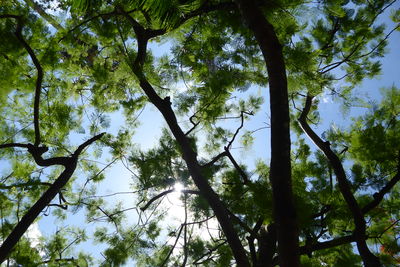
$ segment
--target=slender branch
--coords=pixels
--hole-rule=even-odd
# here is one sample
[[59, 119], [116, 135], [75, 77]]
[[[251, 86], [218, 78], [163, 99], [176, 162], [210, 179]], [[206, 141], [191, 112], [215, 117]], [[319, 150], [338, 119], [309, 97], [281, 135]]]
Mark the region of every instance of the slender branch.
[[244, 125], [244, 114], [252, 115], [254, 114], [250, 112], [250, 113], [243, 111], [242, 110], [240, 115], [241, 121], [240, 125], [236, 130], [236, 131], [233, 136], [231, 140], [226, 147], [226, 149], [229, 149], [233, 143], [238, 134], [243, 127]]
[[356, 44], [351, 52], [341, 60], [330, 64], [326, 66], [317, 71], [321, 74], [324, 74], [338, 67], [344, 63], [348, 62], [350, 59], [357, 51], [363, 44], [363, 42], [361, 41], [357, 44]]
[[106, 132], [103, 132], [89, 139], [79, 146], [75, 152], [74, 152], [72, 156], [74, 157], [78, 157], [86, 147], [87, 147], [93, 143], [101, 138], [105, 133]]
[[225, 241], [224, 241], [212, 248], [209, 248], [208, 251], [195, 260], [194, 260], [193, 264], [198, 265], [196, 264], [201, 264], [205, 263], [208, 259], [204, 260], [201, 262], [199, 261], [201, 260], [205, 257], [207, 256], [211, 256], [214, 251], [219, 250], [217, 249], [227, 243], [226, 239]]
[[176, 239], [174, 244], [166, 257], [163, 262], [160, 266], [161, 267], [165, 266], [165, 265], [168, 261], [170, 257], [171, 256], [173, 251], [175, 248], [180, 237], [181, 233], [183, 229], [183, 225], [181, 225], [179, 229], [179, 231], [176, 237]]
[[[175, 189], [172, 189], [165, 191], [157, 195], [149, 200], [146, 204], [146, 205], [140, 208], [143, 211], [145, 211], [153, 202], [162, 197], [168, 194], [176, 191]], [[189, 194], [195, 194], [199, 195], [201, 194], [200, 191], [192, 190], [181, 190], [182, 193]]]
[[314, 251], [326, 249], [335, 247], [346, 244], [351, 243], [356, 241], [356, 239], [354, 235], [350, 235], [348, 236], [344, 236], [333, 239], [328, 241], [322, 242], [316, 242], [312, 244], [300, 247], [300, 253], [303, 255], [311, 254]]
[[205, 222], [206, 222], [215, 217], [215, 215], [213, 215], [211, 216], [199, 221], [189, 222], [185, 224], [189, 225], [197, 224], [201, 224]]
[[85, 20], [84, 20], [75, 26], [70, 29], [62, 38], [60, 38], [58, 42], [61, 42], [67, 35], [68, 34], [74, 31], [83, 25], [93, 20], [103, 16], [108, 16], [117, 14], [116, 10], [111, 12], [98, 14]]
[[25, 40], [22, 35], [22, 30], [23, 26], [22, 17], [16, 15], [4, 14], [0, 15], [0, 19], [3, 18], [14, 18], [17, 22], [16, 30], [14, 34], [23, 46], [28, 53], [37, 70], [37, 75], [35, 92], [34, 103], [34, 119], [35, 143], [34, 141], [35, 147], [39, 145], [41, 141], [39, 123], [39, 107], [41, 90], [43, 78], [43, 70], [40, 63], [35, 54], [33, 50]]
[[332, 47], [332, 42], [334, 39], [335, 34], [337, 33], [340, 28], [339, 19], [335, 17], [333, 19], [335, 20], [332, 28], [329, 32], [330, 34], [328, 41], [320, 48], [321, 51], [326, 49]]
[[239, 165], [234, 158], [230, 152], [227, 147], [224, 147], [227, 157], [228, 157], [234, 166], [235, 168], [243, 179], [243, 183], [246, 184], [249, 182], [249, 179], [247, 175], [244, 171]]
[[229, 215], [230, 213], [230, 218], [234, 221], [235, 221], [246, 231], [251, 234], [252, 234], [253, 231], [252, 230], [248, 225], [243, 222], [242, 221], [239, 217], [236, 216], [233, 212], [228, 209]]
[[35, 141], [34, 143], [36, 147], [40, 144], [41, 140], [39, 124], [39, 111], [40, 97], [43, 78], [43, 70], [40, 63], [33, 50], [30, 46], [25, 40], [22, 35], [22, 31], [23, 25], [21, 16], [13, 16], [11, 17], [17, 20], [17, 25], [16, 29], [15, 34], [17, 38], [23, 46], [28, 53], [37, 70], [37, 75], [35, 92], [34, 103], [34, 123], [35, 137]]
[[201, 166], [202, 168], [206, 168], [210, 167], [216, 163], [214, 162], [216, 162], [222, 158], [226, 156], [228, 156], [227, 152], [225, 151], [221, 153], [216, 156], [209, 162]]
[[64, 210], [67, 210], [68, 209], [68, 205], [64, 205], [55, 203], [52, 203], [47, 206], [51, 207], [52, 206], [60, 208]]
[[314, 219], [322, 216], [326, 213], [330, 211], [332, 207], [331, 205], [324, 205], [321, 210], [321, 211], [311, 216]]
[[243, 181], [246, 185], [249, 181], [249, 179], [247, 175], [242, 168], [241, 168], [232, 155], [229, 150], [240, 130], [243, 127], [244, 123], [244, 114], [250, 115], [254, 115], [253, 114], [252, 112], [248, 112], [242, 111], [240, 115], [241, 120], [241, 124], [240, 125], [237, 129], [229, 143], [224, 148], [225, 151], [221, 153], [215, 157], [209, 162], [203, 165], [202, 167], [206, 167], [206, 168], [211, 166], [222, 157], [227, 156], [230, 160], [234, 166], [235, 168], [243, 179]]
[[362, 208], [362, 213], [365, 214], [372, 210], [373, 209], [380, 204], [380, 203], [383, 199], [385, 194], [387, 194], [396, 184], [400, 179], [400, 172], [397, 172], [395, 176], [379, 191], [373, 194], [373, 200]]
[[359, 56], [358, 58], [360, 58], [368, 56], [373, 53], [376, 49], [383, 45], [385, 42], [391, 35], [394, 32], [398, 29], [400, 28], [400, 24], [397, 24], [392, 30], [388, 32], [384, 38], [374, 47], [368, 52]]
[[193, 114], [189, 119], [189, 120], [193, 125], [185, 134], [187, 137], [200, 123], [200, 121], [196, 122], [193, 121], [193, 117], [194, 118], [196, 114]]

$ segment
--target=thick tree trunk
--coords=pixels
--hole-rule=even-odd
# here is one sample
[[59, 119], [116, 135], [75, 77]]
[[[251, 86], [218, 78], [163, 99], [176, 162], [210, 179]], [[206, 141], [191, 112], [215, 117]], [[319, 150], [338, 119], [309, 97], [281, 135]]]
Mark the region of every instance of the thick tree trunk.
[[272, 267], [273, 265], [273, 261], [274, 255], [276, 252], [276, 242], [277, 240], [276, 227], [274, 224], [270, 224], [267, 229], [267, 231], [263, 228], [260, 229], [259, 237], [258, 242], [259, 242], [258, 255], [257, 262], [254, 267]]
[[286, 70], [282, 51], [282, 47], [277, 37], [273, 27], [266, 19], [254, 0], [236, 0], [239, 9], [249, 28], [254, 34], [259, 45], [265, 60], [267, 68], [269, 80], [270, 103], [271, 119], [271, 153], [270, 178], [272, 185], [274, 209], [274, 218], [277, 225], [279, 260], [281, 267], [295, 267], [299, 265], [298, 227], [297, 222], [296, 211], [294, 205], [291, 180], [290, 139], [290, 124], [287, 85]]

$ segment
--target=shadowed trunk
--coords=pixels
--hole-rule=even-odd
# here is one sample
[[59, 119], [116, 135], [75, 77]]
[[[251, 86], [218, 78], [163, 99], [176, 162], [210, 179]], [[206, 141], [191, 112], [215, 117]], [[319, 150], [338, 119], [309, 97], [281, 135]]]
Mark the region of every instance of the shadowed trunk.
[[266, 19], [254, 1], [250, 0], [236, 0], [239, 9], [249, 28], [254, 34], [261, 50], [266, 63], [268, 73], [269, 81], [271, 124], [271, 149], [270, 180], [272, 185], [274, 209], [274, 219], [277, 225], [278, 247], [280, 267], [294, 267], [299, 266], [299, 257], [298, 230], [296, 213], [294, 205], [291, 180], [290, 139], [290, 124], [287, 85], [286, 70], [282, 51], [282, 47], [277, 37], [273, 27]]

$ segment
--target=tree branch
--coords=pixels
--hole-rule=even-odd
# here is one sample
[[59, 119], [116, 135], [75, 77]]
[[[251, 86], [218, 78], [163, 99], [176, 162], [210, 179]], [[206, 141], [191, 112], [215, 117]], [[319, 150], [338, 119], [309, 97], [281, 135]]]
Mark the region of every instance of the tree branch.
[[311, 254], [314, 251], [326, 249], [335, 247], [346, 244], [351, 243], [356, 241], [356, 239], [354, 235], [348, 235], [350, 236], [345, 236], [333, 239], [328, 241], [322, 242], [317, 242], [308, 246], [304, 246], [300, 247], [300, 253], [303, 255]]
[[72, 156], [74, 157], [78, 157], [86, 147], [87, 147], [93, 143], [98, 140], [103, 136], [104, 136], [105, 132], [103, 132], [89, 139], [79, 146], [75, 152], [74, 152]]
[[0, 144], [0, 149], [5, 148], [12, 148], [16, 147], [23, 148], [29, 148], [29, 144], [13, 143], [10, 143], [6, 144]]
[[176, 239], [174, 244], [166, 257], [163, 262], [160, 266], [160, 267], [165, 266], [171, 255], [176, 246], [179, 239], [184, 226], [182, 225], [184, 224], [182, 224], [179, 229], [179, 231], [176, 237]]
[[339, 189], [353, 217], [355, 225], [354, 235], [356, 239], [358, 250], [363, 261], [366, 266], [380, 266], [380, 261], [369, 249], [366, 243], [366, 223], [362, 212], [352, 192], [341, 162], [337, 155], [331, 150], [329, 142], [325, 142], [312, 130], [307, 121], [307, 116], [311, 109], [313, 96], [307, 95], [305, 105], [301, 114], [298, 120], [304, 132], [325, 155], [333, 169], [338, 182]]
[[34, 143], [36, 147], [41, 143], [39, 124], [39, 106], [40, 100], [41, 88], [43, 77], [43, 70], [40, 63], [35, 54], [33, 50], [25, 40], [22, 35], [22, 27], [23, 29], [22, 17], [15, 15], [5, 14], [1, 15], [0, 14], [0, 18], [14, 18], [17, 22], [16, 30], [14, 34], [23, 46], [28, 53], [32, 60], [37, 70], [37, 74], [35, 94], [34, 101], [34, 121], [35, 141]]
[[206, 259], [201, 262], [199, 261], [201, 260], [205, 257], [207, 256], [211, 256], [211, 255], [214, 251], [219, 250], [217, 249], [227, 243], [227, 241], [224, 241], [214, 247], [213, 248], [209, 248], [208, 251], [195, 260], [194, 259], [193, 264], [197, 265], [205, 263], [208, 259]]
[[400, 172], [397, 172], [395, 176], [379, 191], [373, 194], [373, 200], [362, 208], [362, 213], [365, 214], [372, 210], [373, 209], [380, 204], [380, 203], [383, 199], [385, 194], [387, 194], [396, 184], [400, 179]]
[[174, 112], [171, 107], [171, 103], [169, 98], [162, 99], [156, 92], [145, 76], [142, 69], [146, 55], [147, 43], [149, 39], [157, 34], [162, 34], [164, 31], [153, 31], [145, 29], [140, 25], [130, 16], [125, 14], [125, 16], [130, 23], [136, 34], [138, 45], [138, 51], [135, 59], [131, 66], [131, 69], [138, 79], [140, 86], [150, 100], [162, 114], [176, 140], [180, 147], [182, 152], [182, 156], [185, 161], [192, 178], [198, 188], [213, 210], [221, 226], [231, 248], [235, 259], [238, 265], [245, 267], [250, 266], [246, 254], [245, 250], [230, 220], [226, 207], [212, 188], [207, 179], [203, 174], [197, 158], [197, 154], [193, 149], [189, 140], [182, 130], [178, 123]]
[[33, 0], [24, 0], [25, 3], [29, 6], [30, 6], [43, 18], [55, 28], [58, 30], [62, 30], [64, 29], [53, 17], [53, 16], [47, 13], [46, 12], [40, 5]]
[[227, 152], [225, 151], [221, 153], [216, 156], [209, 162], [201, 166], [202, 168], [206, 168], [210, 167], [216, 163], [214, 162], [216, 162], [222, 158], [226, 156], [228, 156]]
[[241, 121], [240, 125], [236, 130], [232, 138], [226, 147], [226, 149], [229, 149], [233, 143], [238, 134], [243, 127], [244, 123], [244, 114], [253, 115], [252, 113], [248, 113], [244, 111], [241, 111], [240, 115]]
[[[140, 208], [143, 211], [145, 211], [153, 202], [162, 197], [168, 194], [176, 191], [175, 189], [172, 189], [165, 191], [157, 195], [149, 200], [146, 204], [146, 205]], [[200, 191], [192, 190], [181, 190], [182, 193], [189, 194], [195, 194], [199, 195], [201, 194]]]
[[37, 75], [35, 92], [34, 103], [34, 122], [35, 140], [34, 145], [37, 146], [39, 145], [41, 141], [39, 123], [39, 111], [40, 97], [43, 78], [43, 70], [40, 63], [35, 54], [33, 50], [25, 40], [22, 35], [22, 31], [23, 25], [21, 16], [11, 15], [0, 15], [0, 18], [12, 18], [17, 20], [17, 24], [16, 28], [15, 35], [20, 42], [28, 53], [37, 70]]
[[17, 224], [0, 247], [0, 263], [2, 263], [29, 227], [39, 215], [45, 207], [49, 205], [52, 200], [66, 184], [70, 179], [76, 168], [79, 154], [81, 153], [83, 149], [95, 141], [102, 137], [105, 133], [102, 133], [93, 137], [79, 146], [72, 156], [68, 157], [62, 157], [48, 159], [44, 160], [41, 155], [47, 150], [47, 147], [39, 147], [29, 144], [28, 150], [32, 155], [39, 166], [41, 162], [45, 164], [53, 163], [53, 159], [56, 163], [65, 167], [64, 171], [59, 176], [54, 182], [43, 194], [27, 212]]
[[224, 147], [227, 157], [228, 157], [242, 178], [243, 179], [243, 183], [246, 184], [249, 182], [249, 179], [247, 175], [244, 171], [239, 165], [234, 158], [230, 152], [227, 147]]

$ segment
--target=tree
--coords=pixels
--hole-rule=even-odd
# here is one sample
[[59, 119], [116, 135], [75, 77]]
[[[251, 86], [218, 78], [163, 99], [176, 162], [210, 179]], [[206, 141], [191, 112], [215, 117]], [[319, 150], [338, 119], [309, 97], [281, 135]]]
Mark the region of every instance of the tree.
[[[314, 3], [303, 1], [143, 1], [29, 1], [4, 4], [0, 9], [0, 24], [3, 43], [0, 48], [2, 76], [1, 154], [10, 172], [1, 180], [0, 189], [3, 244], [0, 249], [0, 259], [23, 264], [53, 264], [90, 265], [91, 257], [83, 252], [76, 257], [70, 247], [87, 238], [81, 229], [67, 229], [34, 247], [23, 234], [47, 207], [56, 207], [54, 213], [62, 218], [69, 206], [75, 211], [86, 208], [88, 221], [105, 218], [109, 225], [100, 224], [94, 235], [96, 241], [110, 245], [103, 251], [104, 266], [125, 264], [130, 257], [141, 265], [210, 265], [229, 266], [233, 260], [239, 266], [357, 266], [377, 266], [397, 264], [399, 249], [397, 235], [398, 213], [396, 209], [400, 166], [399, 111], [400, 92], [394, 87], [386, 90], [382, 103], [372, 105], [371, 111], [343, 129], [331, 128], [320, 137], [309, 124], [318, 124], [318, 100], [329, 92], [349, 106], [358, 104], [351, 91], [365, 78], [378, 75], [387, 40], [399, 26], [399, 13], [394, 11], [392, 19], [398, 24], [388, 31], [376, 21], [396, 1], [326, 1]], [[258, 161], [253, 171], [239, 162], [232, 149], [241, 135], [245, 144], [252, 141], [254, 132], [241, 133], [247, 121], [262, 109], [263, 97], [251, 95], [246, 92], [252, 84], [269, 89], [271, 162]], [[128, 227], [123, 207], [106, 208], [104, 199], [86, 185], [103, 181], [105, 169], [119, 161], [133, 174], [138, 219]], [[147, 103], [154, 105], [167, 124], [156, 148], [145, 151], [133, 148], [133, 131], [138, 126], [137, 118]], [[184, 208], [184, 221], [167, 234], [164, 207], [159, 205], [178, 182], [184, 185], [181, 198]], [[106, 134], [109, 123], [107, 117], [116, 112], [124, 112], [126, 124], [116, 135]], [[170, 55], [156, 58], [148, 48], [148, 42], [167, 41], [173, 45]], [[105, 168], [101, 168], [92, 160], [100, 158], [103, 151], [114, 157]], [[76, 149], [72, 144], [78, 133], [87, 133], [91, 136]], [[52, 13], [69, 9], [65, 16], [55, 17]], [[232, 129], [232, 123], [222, 124], [229, 120], [239, 121], [239, 127]], [[211, 233], [209, 225], [217, 222], [217, 230]], [[176, 241], [162, 245], [168, 235]], [[82, 186], [75, 187], [84, 176]], [[67, 232], [74, 237], [69, 242]], [[53, 200], [58, 194], [59, 204]], [[203, 238], [206, 231], [211, 238]], [[380, 244], [380, 251], [373, 248]]]

